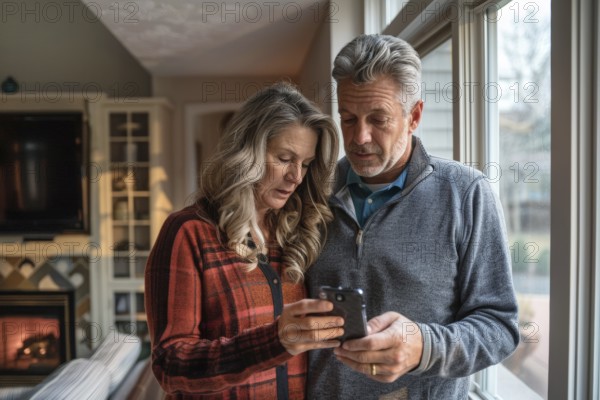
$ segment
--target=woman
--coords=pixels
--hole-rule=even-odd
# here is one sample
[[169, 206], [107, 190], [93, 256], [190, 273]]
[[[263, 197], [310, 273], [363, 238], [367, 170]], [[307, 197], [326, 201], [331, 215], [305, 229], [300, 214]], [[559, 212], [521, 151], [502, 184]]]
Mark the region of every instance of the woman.
[[340, 346], [335, 338], [343, 334], [341, 318], [313, 315], [331, 310], [331, 302], [304, 299], [303, 273], [316, 258], [324, 241], [325, 224], [333, 218], [327, 202], [338, 149], [337, 135], [331, 120], [320, 112], [289, 84], [278, 83], [260, 92], [250, 99], [228, 124], [214, 156], [202, 173], [199, 195], [194, 205], [171, 215], [165, 223], [151, 253], [146, 270], [146, 307], [152, 343], [152, 364], [154, 373], [164, 389], [174, 398], [304, 398], [307, 350]]

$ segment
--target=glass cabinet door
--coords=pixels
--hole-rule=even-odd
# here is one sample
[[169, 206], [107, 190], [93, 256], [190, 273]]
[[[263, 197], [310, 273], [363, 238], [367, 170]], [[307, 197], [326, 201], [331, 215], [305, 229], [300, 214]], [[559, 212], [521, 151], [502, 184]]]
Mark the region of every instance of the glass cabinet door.
[[108, 112], [109, 138], [112, 214], [110, 219], [112, 227], [112, 267], [110, 271], [110, 281], [119, 289], [112, 289], [112, 299], [113, 329], [140, 337], [147, 345], [149, 341], [144, 305], [143, 281], [145, 266], [151, 247], [150, 167], [150, 116], [148, 112]]

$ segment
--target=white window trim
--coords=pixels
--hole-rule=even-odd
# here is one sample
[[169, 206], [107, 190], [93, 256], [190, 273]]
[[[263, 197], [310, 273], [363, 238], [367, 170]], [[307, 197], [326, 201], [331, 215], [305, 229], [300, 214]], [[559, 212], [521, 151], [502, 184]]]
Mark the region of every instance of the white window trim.
[[[550, 342], [548, 391], [550, 399], [598, 399], [597, 338], [598, 312], [597, 264], [598, 218], [597, 193], [598, 165], [593, 150], [597, 142], [597, 118], [594, 114], [598, 107], [591, 82], [596, 74], [596, 84], [599, 73], [592, 70], [594, 64], [592, 39], [594, 30], [594, 9], [592, 3], [584, 0], [552, 0], [551, 37], [552, 44], [551, 63], [552, 77], [561, 77], [551, 81], [552, 98], [551, 115], [552, 138], [551, 165], [551, 200], [552, 232], [551, 239]], [[596, 126], [596, 136], [592, 135], [594, 123]]]
[[487, 162], [484, 137], [481, 133], [485, 131], [486, 124], [483, 91], [473, 85], [480, 85], [485, 82], [487, 66], [484, 51], [486, 43], [483, 9], [477, 10], [468, 6], [466, 1], [459, 1], [458, 6], [460, 10], [458, 18], [452, 21], [453, 59], [453, 81], [456, 82], [461, 93], [454, 109], [454, 158], [460, 161], [474, 166], [479, 169]]
[[[600, 275], [599, 271], [600, 259], [600, 216], [600, 163], [597, 155], [600, 154], [600, 73], [598, 70], [600, 67], [600, 28], [596, 22], [594, 34], [596, 46], [593, 51], [595, 52], [593, 65], [595, 86], [594, 91], [594, 112], [592, 113], [593, 119], [593, 136], [595, 144], [595, 151], [596, 157], [594, 160], [595, 181], [594, 179], [594, 201], [595, 229], [593, 273], [593, 297], [592, 301], [593, 309], [591, 314], [593, 319], [593, 327], [591, 331], [592, 341], [591, 353], [593, 358], [590, 372], [592, 379], [590, 387], [592, 396], [590, 397], [596, 400], [600, 399], [600, 324]], [[593, 12], [590, 13], [595, 21], [600, 21], [600, 6], [596, 2], [595, 17]]]
[[[497, 104], [486, 101], [483, 94], [482, 86], [490, 81], [496, 70], [496, 56], [488, 52], [490, 41], [496, 41], [495, 31], [490, 32], [487, 28], [485, 15], [491, 2], [472, 8], [472, 2], [461, 2], [461, 8], [460, 18], [453, 23], [453, 48], [457, 49], [458, 53], [453, 62], [454, 79], [462, 90], [462, 95], [454, 110], [454, 145], [454, 157], [462, 162], [472, 165], [481, 171], [487, 163], [499, 161], [499, 142], [497, 122]], [[481, 399], [489, 400], [497, 399], [497, 366], [491, 366], [473, 375], [473, 388], [471, 396], [477, 396]], [[499, 193], [499, 182], [490, 184], [495, 191]], [[473, 82], [479, 86], [471, 89]]]
[[[383, 29], [382, 33], [401, 37], [410, 43], [415, 49], [419, 48], [446, 27], [451, 21], [439, 16], [456, 4], [456, 0], [409, 0], [402, 9], [400, 13]], [[417, 9], [421, 13], [416, 13]]]
[[[596, 156], [594, 160], [595, 184], [594, 202], [595, 214], [595, 234], [593, 274], [593, 308], [592, 317], [594, 322], [591, 334], [593, 338], [591, 352], [589, 352], [593, 355], [591, 377], [592, 382], [591, 387], [592, 399], [596, 400], [600, 399], [600, 321], [600, 257], [599, 253], [600, 245], [600, 167], [600, 160], [597, 158], [600, 153], [600, 70], [600, 28], [596, 22], [596, 28], [594, 34], [596, 46], [593, 50], [595, 60], [592, 64], [594, 88], [594, 95], [593, 130], [595, 152]], [[595, 22], [600, 20], [600, 6], [596, 3], [595, 17], [593, 12], [590, 14]]]
[[385, 0], [364, 0], [364, 34], [372, 34], [379, 33], [385, 25], [385, 6]]

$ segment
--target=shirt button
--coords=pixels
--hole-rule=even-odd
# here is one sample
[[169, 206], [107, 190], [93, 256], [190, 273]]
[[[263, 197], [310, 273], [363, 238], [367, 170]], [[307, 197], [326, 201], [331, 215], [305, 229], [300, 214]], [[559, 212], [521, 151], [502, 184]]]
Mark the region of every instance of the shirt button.
[[274, 278], [272, 282], [273, 282], [273, 284], [277, 285], [279, 282], [277, 278]]
[[370, 198], [366, 200], [368, 201], [367, 202], [370, 204], [374, 203], [372, 202], [374, 201]]

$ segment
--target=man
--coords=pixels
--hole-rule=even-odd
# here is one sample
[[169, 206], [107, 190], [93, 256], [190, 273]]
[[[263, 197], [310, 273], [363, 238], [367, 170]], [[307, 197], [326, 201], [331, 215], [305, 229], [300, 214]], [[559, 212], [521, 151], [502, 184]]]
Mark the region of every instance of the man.
[[370, 333], [365, 338], [346, 341], [341, 348], [311, 352], [309, 368], [308, 395], [310, 399], [467, 399], [470, 374], [501, 361], [515, 349], [519, 340], [516, 301], [512, 283], [506, 233], [502, 211], [496, 196], [481, 173], [458, 163], [428, 155], [419, 139], [412, 135], [421, 120], [423, 105], [420, 95], [420, 59], [412, 47], [402, 40], [391, 36], [363, 35], [350, 42], [336, 57], [333, 73], [336, 83], [346, 157], [339, 162], [337, 179], [331, 203], [335, 218], [328, 228], [328, 241], [316, 264], [308, 270], [307, 281], [311, 295], [315, 298], [321, 285], [363, 288]]

